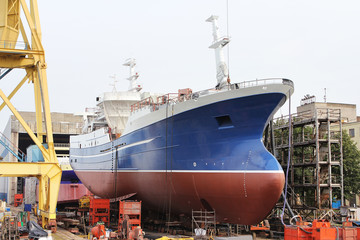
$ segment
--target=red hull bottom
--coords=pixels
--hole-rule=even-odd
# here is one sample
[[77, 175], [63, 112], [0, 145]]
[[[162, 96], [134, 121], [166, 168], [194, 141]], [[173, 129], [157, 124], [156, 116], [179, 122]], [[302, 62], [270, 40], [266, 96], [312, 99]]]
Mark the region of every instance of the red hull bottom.
[[83, 184], [79, 183], [73, 183], [71, 184], [60, 184], [60, 188], [58, 198], [58, 203], [62, 203], [78, 201], [82, 196], [92, 194]]
[[165, 173], [153, 172], [118, 172], [115, 178], [115, 173], [103, 172], [76, 172], [77, 175], [90, 191], [99, 196], [105, 198], [112, 198], [132, 193], [137, 193], [136, 197], [148, 205], [158, 209], [163, 209], [171, 201], [172, 211], [185, 214], [190, 215], [192, 210], [197, 210], [211, 208], [215, 210], [218, 221], [245, 225], [256, 224], [265, 218], [279, 199], [284, 185], [284, 175], [282, 172], [262, 173], [228, 173], [172, 172]]
[[[58, 198], [58, 203], [63, 203], [76, 202], [83, 196], [92, 194], [87, 188], [86, 186], [80, 183], [74, 183], [70, 184], [60, 184], [60, 188]], [[38, 188], [36, 188], [36, 198], [38, 202]]]

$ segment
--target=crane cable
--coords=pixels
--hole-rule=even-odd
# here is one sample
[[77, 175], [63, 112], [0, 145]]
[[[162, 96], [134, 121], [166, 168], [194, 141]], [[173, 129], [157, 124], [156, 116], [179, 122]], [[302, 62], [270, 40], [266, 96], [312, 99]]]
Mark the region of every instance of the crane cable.
[[291, 110], [291, 90], [289, 90], [289, 118], [288, 123], [289, 121], [289, 128], [288, 126], [289, 131], [288, 138], [288, 157], [286, 173], [285, 182], [285, 193], [283, 199], [284, 197], [284, 202], [281, 215], [281, 222], [285, 227], [286, 225], [283, 219], [285, 208], [286, 203], [287, 199], [287, 193], [288, 177], [290, 162], [291, 156], [290, 158], [291, 148], [291, 141], [292, 131], [291, 127], [292, 123]]
[[[229, 0], [226, 1], [227, 21], [227, 36], [230, 40], [229, 33]], [[228, 80], [230, 83], [230, 70], [229, 55], [229, 45], [231, 44], [227, 44], [227, 57], [228, 73]]]

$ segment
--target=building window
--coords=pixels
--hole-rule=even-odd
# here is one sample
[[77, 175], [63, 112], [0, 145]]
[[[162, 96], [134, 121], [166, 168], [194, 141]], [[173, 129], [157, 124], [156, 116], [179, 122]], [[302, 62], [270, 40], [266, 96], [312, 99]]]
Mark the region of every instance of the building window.
[[355, 137], [355, 130], [353, 129], [349, 129], [349, 136], [351, 137]]

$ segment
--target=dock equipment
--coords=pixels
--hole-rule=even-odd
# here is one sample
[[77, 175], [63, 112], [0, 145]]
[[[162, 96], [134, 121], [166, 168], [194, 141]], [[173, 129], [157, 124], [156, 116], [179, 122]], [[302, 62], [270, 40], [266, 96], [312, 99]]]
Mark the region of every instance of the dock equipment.
[[108, 199], [101, 199], [91, 198], [90, 202], [89, 213], [89, 223], [90, 225], [94, 225], [98, 222], [104, 222], [104, 224], [108, 226], [110, 222], [110, 200]]
[[104, 238], [105, 235], [106, 237], [106, 234], [105, 227], [103, 223], [98, 223], [96, 226], [91, 229], [91, 233], [92, 237], [91, 239], [97, 239]]
[[343, 222], [342, 226], [331, 226], [330, 222], [324, 219], [318, 220], [314, 220], [312, 223], [308, 222], [304, 222], [300, 219], [294, 226], [285, 226], [284, 233], [284, 240], [298, 240], [302, 239], [317, 240], [337, 239], [342, 240], [355, 240], [360, 239], [360, 236], [357, 235], [360, 230], [360, 228], [354, 227], [352, 223], [348, 221]]
[[17, 207], [23, 203], [23, 194], [15, 194], [14, 201], [14, 206]]
[[[0, 96], [4, 102], [0, 106], [0, 112], [6, 106], [8, 107], [31, 138], [41, 151], [44, 158], [44, 162], [32, 163], [34, 162], [0, 162], [0, 176], [5, 177], [36, 177], [39, 181], [39, 207], [41, 218], [39, 221], [43, 227], [51, 228], [53, 232], [56, 231], [56, 208], [62, 172], [55, 154], [49, 100], [46, 72], [47, 65], [45, 59], [45, 53], [41, 41], [41, 30], [37, 4], [37, 0], [30, 0], [28, 5], [25, 0], [0, 0], [0, 68], [8, 69], [0, 76], [2, 80], [13, 69], [24, 69], [26, 73], [22, 80], [18, 83], [14, 89], [8, 96], [0, 88]], [[34, 89], [36, 116], [36, 136], [10, 101], [27, 80], [33, 84]], [[46, 136], [47, 150], [43, 145], [43, 136]], [[23, 42], [17, 41], [21, 32]], [[31, 32], [31, 38], [28, 38], [26, 32]], [[43, 118], [45, 125], [45, 129], [43, 129]]]
[[256, 239], [256, 236], [259, 235], [259, 236], [263, 235], [264, 237], [269, 236], [271, 238], [273, 238], [273, 233], [270, 229], [270, 225], [268, 220], [265, 220], [256, 225], [252, 225], [250, 226], [250, 230], [252, 233], [253, 239]]
[[139, 227], [141, 227], [141, 200], [140, 202], [134, 201], [119, 201], [119, 219], [118, 230], [122, 233], [123, 223], [126, 218], [126, 216], [128, 216], [127, 223], [131, 231]]
[[1, 239], [19, 239], [18, 221], [16, 216], [5, 216], [2, 222], [0, 230], [1, 230], [0, 240]]
[[88, 209], [90, 206], [90, 202], [93, 197], [94, 196], [86, 195], [84, 196], [82, 196], [79, 200], [79, 208], [82, 209]]

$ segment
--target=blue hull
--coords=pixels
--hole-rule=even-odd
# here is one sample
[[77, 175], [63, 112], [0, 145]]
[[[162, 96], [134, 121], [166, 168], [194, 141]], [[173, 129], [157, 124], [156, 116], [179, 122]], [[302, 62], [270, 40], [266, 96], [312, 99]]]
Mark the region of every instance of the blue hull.
[[[71, 157], [71, 165], [75, 170], [107, 170], [112, 171], [116, 169], [114, 162], [117, 157], [117, 170], [182, 170], [197, 171], [226, 170], [230, 171], [239, 170], [282, 170], [277, 161], [265, 148], [262, 142], [263, 130], [271, 115], [280, 103], [285, 101], [285, 95], [278, 93], [272, 93], [228, 100], [209, 105], [166, 118], [166, 119], [121, 137], [108, 144], [82, 149], [71, 149], [71, 156], [91, 156], [101, 154], [98, 158], [93, 158], [89, 161], [80, 157]], [[150, 142], [130, 147], [126, 145], [150, 139]], [[113, 153], [105, 155], [107, 149], [118, 149], [117, 154]]]

